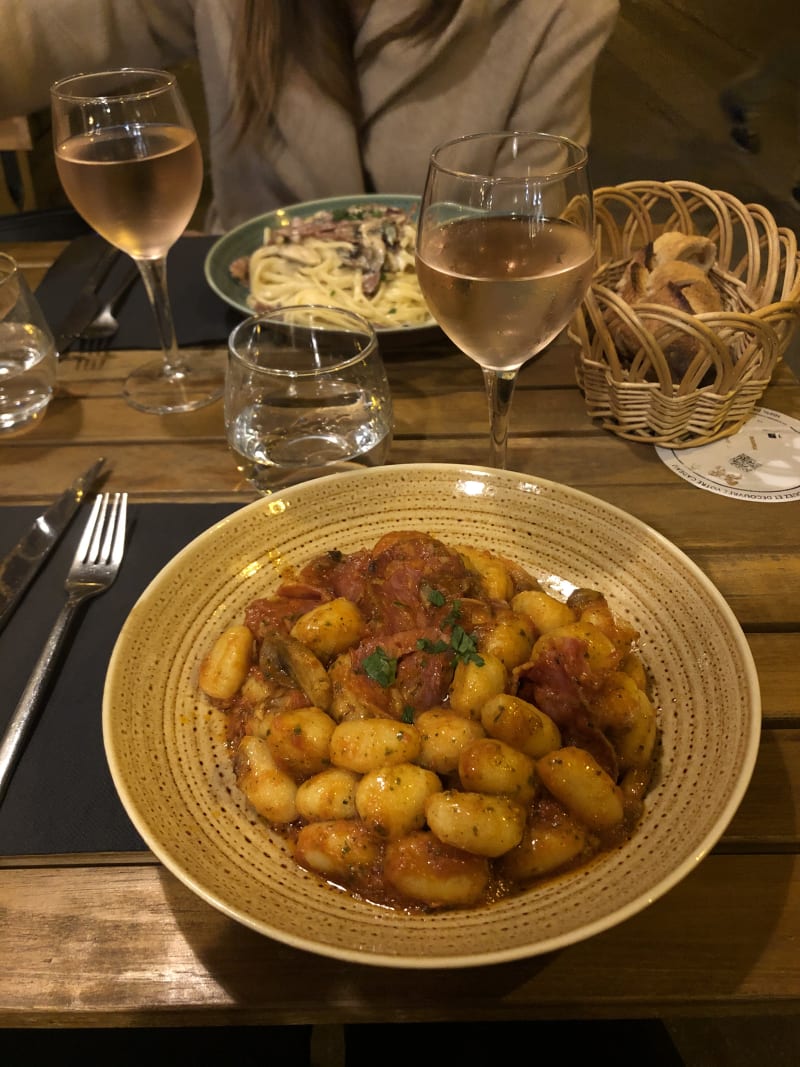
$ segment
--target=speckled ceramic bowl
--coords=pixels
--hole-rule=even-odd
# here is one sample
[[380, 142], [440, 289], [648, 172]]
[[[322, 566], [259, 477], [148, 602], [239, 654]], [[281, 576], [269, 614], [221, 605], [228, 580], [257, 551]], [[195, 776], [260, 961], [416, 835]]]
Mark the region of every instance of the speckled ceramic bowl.
[[[121, 632], [109, 666], [104, 697], [103, 725], [107, 759], [122, 802], [142, 837], [166, 867], [207, 902], [252, 929], [293, 946], [335, 958], [405, 968], [464, 967], [528, 957], [560, 948], [610, 928], [648, 906], [694, 869], [725, 830], [750, 780], [759, 742], [760, 704], [757, 676], [743, 632], [719, 592], [688, 558], [648, 526], [599, 500], [556, 484], [520, 474], [448, 465], [389, 466], [320, 479], [252, 503], [200, 535], [163, 569], [136, 604]], [[221, 629], [238, 620], [250, 599], [274, 591], [282, 571], [331, 548], [347, 551], [370, 545], [384, 532], [417, 528], [452, 542], [488, 546], [522, 563], [546, 582], [596, 587], [640, 630], [642, 652], [651, 673], [663, 737], [663, 755], [641, 825], [628, 844], [585, 867], [489, 907], [429, 915], [394, 913], [350, 898], [296, 867], [284, 842], [252, 813], [235, 786], [219, 713], [210, 712], [195, 689], [199, 662]]]

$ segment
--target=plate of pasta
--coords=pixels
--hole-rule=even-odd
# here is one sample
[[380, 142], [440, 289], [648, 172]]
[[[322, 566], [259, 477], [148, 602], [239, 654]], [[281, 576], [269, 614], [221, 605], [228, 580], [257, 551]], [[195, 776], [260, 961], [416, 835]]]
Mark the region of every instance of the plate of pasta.
[[420, 969], [480, 966], [552, 952], [609, 929], [650, 905], [696, 868], [725, 831], [749, 783], [760, 738], [760, 695], [750, 648], [728, 604], [701, 570], [664, 537], [623, 511], [576, 490], [519, 473], [445, 464], [398, 465], [324, 477], [246, 505], [188, 544], [147, 587], [122, 628], [109, 664], [103, 700], [103, 741], [112, 778], [128, 815], [156, 857], [209, 905], [265, 936], [323, 956], [374, 965]]
[[304, 202], [261, 215], [242, 224], [219, 239], [208, 252], [204, 269], [209, 286], [224, 300], [247, 315], [279, 307], [302, 304], [335, 305], [358, 313], [369, 320], [378, 332], [392, 332], [433, 327], [433, 320], [418, 285], [414, 260], [418, 196], [365, 194]]

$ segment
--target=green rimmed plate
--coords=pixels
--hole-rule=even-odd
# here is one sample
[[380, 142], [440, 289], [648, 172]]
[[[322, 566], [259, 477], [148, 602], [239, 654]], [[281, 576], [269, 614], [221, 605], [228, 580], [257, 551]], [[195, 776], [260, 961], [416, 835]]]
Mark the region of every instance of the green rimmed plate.
[[[251, 255], [263, 242], [263, 232], [266, 227], [277, 228], [288, 227], [293, 218], [309, 216], [321, 210], [342, 211], [357, 205], [396, 207], [402, 209], [415, 219], [419, 207], [420, 197], [401, 194], [360, 194], [308, 201], [278, 209], [255, 217], [241, 224], [221, 237], [210, 249], [205, 260], [205, 277], [210, 287], [228, 304], [248, 315], [255, 313], [246, 301], [250, 290], [230, 274], [230, 265], [238, 258]], [[436, 328], [432, 319], [428, 324], [390, 327], [375, 326], [379, 334], [395, 334]]]

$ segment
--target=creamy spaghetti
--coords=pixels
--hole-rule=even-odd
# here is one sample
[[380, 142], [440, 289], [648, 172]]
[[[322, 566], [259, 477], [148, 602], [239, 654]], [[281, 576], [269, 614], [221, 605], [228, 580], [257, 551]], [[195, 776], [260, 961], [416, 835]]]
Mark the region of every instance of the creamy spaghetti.
[[233, 262], [230, 273], [249, 287], [247, 303], [255, 312], [301, 304], [334, 305], [360, 314], [379, 329], [423, 326], [433, 321], [417, 282], [414, 259], [416, 229], [406, 212], [396, 206], [355, 205], [342, 212], [320, 211], [310, 216], [292, 218], [288, 226], [265, 229], [262, 245], [249, 256]]

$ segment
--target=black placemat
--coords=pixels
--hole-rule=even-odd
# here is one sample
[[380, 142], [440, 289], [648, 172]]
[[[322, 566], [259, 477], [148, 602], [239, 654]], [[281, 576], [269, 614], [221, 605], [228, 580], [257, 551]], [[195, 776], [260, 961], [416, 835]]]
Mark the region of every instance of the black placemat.
[[[203, 263], [207, 252], [218, 238], [211, 236], [192, 236], [179, 239], [167, 256], [167, 277], [178, 344], [184, 346], [225, 342], [232, 329], [244, 316], [221, 300], [206, 282]], [[36, 290], [36, 296], [51, 328], [56, 333], [106, 243], [94, 233], [74, 239], [52, 265]], [[157, 348], [159, 344], [154, 319], [141, 280], [137, 280], [119, 309], [120, 329], [110, 343], [110, 349]], [[100, 289], [100, 295], [111, 293], [129, 261], [122, 255]]]
[[[127, 551], [119, 575], [109, 591], [87, 602], [80, 611], [60, 662], [60, 667], [0, 808], [0, 855], [30, 855], [144, 850], [145, 846], [118, 799], [106, 762], [102, 738], [101, 708], [106, 668], [122, 624], [141, 593], [156, 574], [188, 542], [238, 507], [231, 504], [137, 505], [130, 507]], [[86, 513], [82, 508], [0, 635], [0, 731], [6, 727], [64, 600], [63, 584]], [[25, 507], [0, 507], [0, 556], [4, 555], [18, 540], [42, 509]]]

